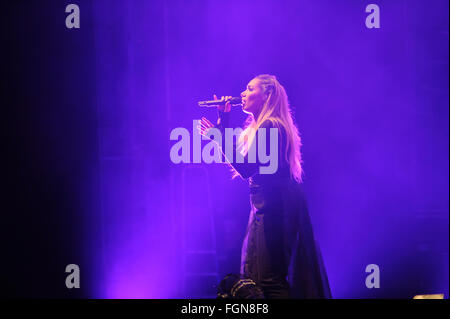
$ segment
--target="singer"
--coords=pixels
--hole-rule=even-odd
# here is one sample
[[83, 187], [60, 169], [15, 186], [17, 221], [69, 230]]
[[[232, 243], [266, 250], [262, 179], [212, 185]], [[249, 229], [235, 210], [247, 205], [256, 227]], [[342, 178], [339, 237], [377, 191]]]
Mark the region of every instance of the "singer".
[[[245, 91], [241, 92], [242, 102], [242, 110], [249, 115], [245, 127], [233, 149], [244, 155], [244, 164], [227, 159], [235, 175], [248, 180], [250, 191], [250, 214], [246, 234], [242, 245], [241, 266], [241, 275], [254, 281], [263, 291], [265, 298], [331, 298], [328, 281], [318, 244], [315, 241], [302, 186], [301, 140], [297, 128], [294, 123], [285, 90], [275, 76], [263, 74], [256, 77], [249, 82]], [[258, 147], [258, 137], [256, 133], [259, 128], [277, 128], [279, 136], [277, 140], [279, 164], [275, 174], [260, 174], [258, 170], [260, 163], [252, 163], [247, 160], [247, 152], [250, 147]], [[218, 118], [216, 127], [222, 131], [229, 126], [229, 113], [232, 105], [228, 102], [218, 106]], [[197, 130], [205, 136], [214, 125], [203, 117]], [[266, 139], [266, 150], [271, 149], [271, 139]]]

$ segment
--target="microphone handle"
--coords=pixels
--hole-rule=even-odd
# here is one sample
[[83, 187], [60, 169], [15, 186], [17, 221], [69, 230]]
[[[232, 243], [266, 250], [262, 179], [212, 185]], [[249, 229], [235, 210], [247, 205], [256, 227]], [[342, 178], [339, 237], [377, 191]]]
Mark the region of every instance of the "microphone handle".
[[[199, 106], [204, 107], [216, 107], [220, 105], [224, 105], [226, 104], [225, 99], [221, 99], [219, 100], [199, 101], [198, 104]], [[231, 106], [241, 106], [242, 104], [242, 99], [239, 97], [234, 97], [229, 100]]]

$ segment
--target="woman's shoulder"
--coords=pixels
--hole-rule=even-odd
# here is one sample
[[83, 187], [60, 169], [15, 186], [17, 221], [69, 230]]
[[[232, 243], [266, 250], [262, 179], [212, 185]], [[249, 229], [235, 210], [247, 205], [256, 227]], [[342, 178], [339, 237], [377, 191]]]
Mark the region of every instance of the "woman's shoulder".
[[260, 126], [260, 128], [276, 128], [278, 129], [278, 133], [283, 136], [286, 134], [286, 131], [284, 127], [281, 123], [280, 121], [275, 118], [267, 118]]
[[266, 128], [278, 128], [280, 126], [279, 121], [273, 118], [268, 118], [264, 120], [259, 127]]

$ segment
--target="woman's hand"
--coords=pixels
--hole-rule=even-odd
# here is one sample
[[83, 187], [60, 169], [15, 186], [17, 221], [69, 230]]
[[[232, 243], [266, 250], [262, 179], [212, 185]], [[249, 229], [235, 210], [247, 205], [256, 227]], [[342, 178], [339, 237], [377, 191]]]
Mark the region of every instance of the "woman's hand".
[[[219, 111], [224, 112], [230, 112], [231, 108], [231, 103], [228, 101], [233, 97], [229, 96], [225, 96], [227, 97], [222, 96], [222, 99], [225, 98], [226, 104], [224, 105], [220, 105], [217, 107]], [[214, 93], [214, 100], [217, 100], [217, 97]]]
[[[198, 129], [200, 134], [204, 136], [207, 136], [208, 131], [215, 126], [210, 121], [204, 117], [200, 120], [200, 125], [197, 126], [197, 130]], [[233, 97], [229, 96], [225, 96], [227, 97], [222, 96], [222, 99], [225, 99], [226, 102], [225, 105], [221, 105], [217, 106], [218, 110], [221, 112], [230, 112], [231, 108], [231, 103], [228, 101]], [[218, 100], [217, 96], [214, 93], [214, 100]], [[219, 116], [218, 123], [220, 123], [220, 118]]]
[[209, 121], [209, 120], [204, 117], [202, 117], [202, 118], [200, 121], [200, 125], [197, 126], [197, 130], [198, 129], [200, 134], [204, 136], [207, 136], [208, 131], [215, 126]]

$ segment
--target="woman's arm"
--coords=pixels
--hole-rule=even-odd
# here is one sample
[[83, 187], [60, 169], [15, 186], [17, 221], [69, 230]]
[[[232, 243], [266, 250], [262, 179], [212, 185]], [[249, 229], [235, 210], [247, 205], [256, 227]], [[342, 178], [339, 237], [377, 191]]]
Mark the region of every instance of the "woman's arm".
[[[237, 156], [243, 156], [239, 154], [238, 146], [233, 137], [232, 146], [232, 154], [227, 154], [225, 153], [222, 146], [221, 150], [223, 154], [222, 160], [229, 165], [240, 174], [243, 178], [247, 179], [260, 171], [260, 167], [264, 167], [268, 165], [262, 162], [259, 153], [260, 139], [258, 131], [249, 148], [254, 147], [255, 157], [256, 161], [249, 160], [249, 151], [243, 158], [243, 163], [236, 162]], [[267, 156], [268, 152], [271, 160], [273, 155], [276, 156], [276, 164], [278, 168], [278, 161], [280, 157], [282, 146], [282, 140], [283, 134], [279, 127], [275, 126], [273, 122], [267, 119], [260, 127], [265, 129], [265, 152], [261, 152]], [[220, 130], [222, 136], [225, 136], [225, 128], [230, 127], [229, 122], [229, 112], [225, 112], [218, 110], [218, 118], [216, 127]], [[270, 128], [274, 128], [278, 129], [277, 138], [271, 140], [270, 135]], [[214, 127], [207, 119], [203, 118], [201, 123], [205, 123], [205, 126]], [[275, 151], [275, 155], [271, 153]], [[268, 163], [271, 165], [275, 163]]]

